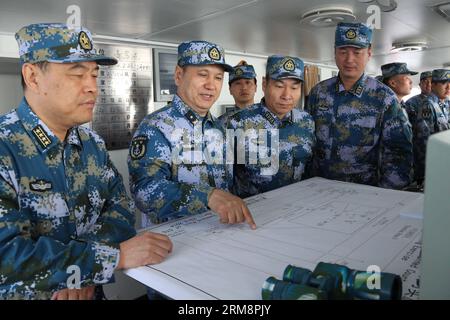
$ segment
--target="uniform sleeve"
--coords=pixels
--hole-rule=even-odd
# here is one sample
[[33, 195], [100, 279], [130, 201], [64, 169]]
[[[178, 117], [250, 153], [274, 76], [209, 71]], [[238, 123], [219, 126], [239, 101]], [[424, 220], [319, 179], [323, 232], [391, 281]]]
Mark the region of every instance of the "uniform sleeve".
[[32, 230], [37, 227], [29, 214], [20, 209], [14, 172], [4, 164], [0, 162], [0, 297], [13, 298], [17, 297], [36, 298], [36, 294], [42, 292], [44, 298], [50, 298], [53, 292], [67, 287], [67, 279], [74, 273], [68, 268], [72, 267], [79, 268], [80, 274], [81, 286], [108, 283], [119, 260], [119, 251], [118, 246], [95, 241], [74, 239], [66, 243], [47, 237], [34, 235]]
[[310, 153], [310, 157], [306, 161], [304, 165], [304, 172], [302, 176], [301, 175], [301, 180], [305, 180], [314, 176], [313, 171], [313, 154], [316, 144], [315, 123], [312, 117], [309, 114], [305, 122], [306, 123], [305, 128], [305, 137], [303, 142], [302, 140], [302, 148], [306, 150], [307, 153]]
[[[172, 150], [169, 142], [165, 137], [157, 128], [147, 127], [144, 134], [137, 133], [133, 139], [130, 148], [130, 154], [128, 160], [128, 164], [130, 176], [130, 189], [137, 206], [143, 213], [147, 214], [154, 223], [159, 223], [171, 219], [203, 212], [207, 210], [208, 199], [214, 188], [209, 186], [199, 186], [194, 184], [177, 181], [176, 166], [172, 161], [181, 161], [177, 156], [172, 159]], [[177, 153], [174, 149], [174, 154]], [[188, 165], [185, 166], [189, 169]]]
[[135, 209], [134, 202], [127, 196], [121, 175], [115, 167], [105, 149], [106, 157], [106, 163], [103, 168], [103, 177], [106, 181], [107, 188], [104, 189], [104, 193], [97, 198], [105, 200], [100, 215], [91, 231], [83, 235], [83, 239], [105, 243], [119, 244], [124, 241], [136, 235], [134, 226], [135, 222]]
[[405, 115], [397, 101], [393, 100], [383, 114], [382, 127], [381, 151], [380, 160], [380, 177], [379, 186], [385, 188], [400, 189], [410, 184], [412, 179], [413, 152], [412, 139], [412, 130], [411, 125]]

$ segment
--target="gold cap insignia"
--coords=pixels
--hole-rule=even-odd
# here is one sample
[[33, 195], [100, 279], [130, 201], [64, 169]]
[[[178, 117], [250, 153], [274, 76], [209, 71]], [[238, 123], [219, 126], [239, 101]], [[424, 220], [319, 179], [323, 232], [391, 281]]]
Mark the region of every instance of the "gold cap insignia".
[[221, 55], [219, 51], [216, 47], [214, 47], [210, 49], [208, 53], [209, 57], [213, 60], [219, 60], [221, 59]]
[[283, 68], [287, 71], [294, 71], [295, 69], [295, 63], [292, 59], [288, 59], [283, 65]]
[[350, 29], [346, 32], [345, 36], [346, 38], [351, 40], [356, 38], [356, 33], [354, 29]]
[[79, 34], [79, 42], [80, 46], [83, 50], [88, 51], [92, 50], [92, 43], [90, 39], [86, 33], [87, 32], [81, 31]]

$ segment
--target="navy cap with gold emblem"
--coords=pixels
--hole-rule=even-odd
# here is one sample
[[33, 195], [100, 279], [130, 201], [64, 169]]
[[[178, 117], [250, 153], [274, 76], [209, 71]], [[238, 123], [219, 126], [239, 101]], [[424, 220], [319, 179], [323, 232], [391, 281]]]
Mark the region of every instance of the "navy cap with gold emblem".
[[444, 69], [436, 69], [432, 71], [432, 82], [449, 82], [450, 80], [450, 70]]
[[243, 60], [239, 62], [239, 64], [233, 67], [233, 72], [230, 72], [229, 79], [229, 84], [236, 80], [243, 79], [254, 79], [256, 78], [256, 74], [253, 66], [252, 65], [248, 65], [246, 61]]
[[178, 47], [178, 66], [182, 67], [189, 65], [220, 65], [228, 72], [233, 72], [233, 68], [229, 65], [225, 63], [225, 55], [224, 51], [222, 47], [216, 44], [210, 42], [204, 41], [188, 41], [181, 43]]
[[15, 35], [19, 48], [20, 63], [35, 63], [44, 61], [58, 63], [71, 63], [89, 61], [94, 61], [101, 65], [116, 65], [118, 61], [114, 58], [97, 53], [93, 43], [91, 33], [85, 28], [77, 28], [71, 29], [66, 24], [60, 23], [40, 23], [29, 25], [21, 28]]
[[425, 71], [421, 73], [420, 76], [420, 80], [426, 79], [427, 78], [431, 78], [432, 76], [432, 71]]
[[383, 79], [387, 79], [396, 75], [403, 74], [411, 75], [415, 75], [419, 73], [418, 72], [409, 70], [406, 63], [405, 63], [393, 62], [395, 63], [390, 63], [382, 65], [381, 67], [382, 75]]
[[304, 79], [304, 64], [302, 60], [296, 57], [285, 56], [277, 55], [273, 55], [267, 58], [266, 75], [272, 79], [276, 80], [289, 78], [296, 79], [303, 81]]
[[361, 48], [366, 48], [370, 46], [372, 38], [372, 29], [361, 23], [344, 23], [340, 22], [337, 26], [335, 34], [335, 47], [338, 48], [338, 47], [351, 46]]

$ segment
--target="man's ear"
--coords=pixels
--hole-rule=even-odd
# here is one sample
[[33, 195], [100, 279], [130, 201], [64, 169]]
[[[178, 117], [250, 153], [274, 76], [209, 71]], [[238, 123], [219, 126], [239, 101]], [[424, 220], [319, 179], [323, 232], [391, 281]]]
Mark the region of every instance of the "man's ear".
[[181, 80], [184, 74], [184, 69], [181, 67], [177, 65], [175, 71], [174, 75], [174, 79], [176, 86], [179, 86], [181, 82]]
[[39, 92], [39, 79], [42, 73], [42, 70], [37, 66], [29, 63], [25, 63], [22, 67], [22, 75], [27, 89], [37, 93]]
[[396, 83], [395, 79], [392, 78], [387, 81], [389, 86], [389, 87], [394, 88], [397, 86], [397, 81]]
[[368, 49], [368, 58], [370, 59], [372, 55], [372, 49], [371, 45]]

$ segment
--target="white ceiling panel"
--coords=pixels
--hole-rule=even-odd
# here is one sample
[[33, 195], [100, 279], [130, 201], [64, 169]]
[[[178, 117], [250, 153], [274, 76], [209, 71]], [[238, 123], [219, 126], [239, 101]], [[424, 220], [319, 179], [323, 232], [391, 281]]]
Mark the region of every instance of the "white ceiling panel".
[[[342, 1], [324, 0], [307, 1], [295, 0], [88, 0], [0, 0], [0, 32], [14, 33], [23, 25], [36, 22], [65, 21], [68, 16], [66, 12], [67, 6], [75, 4], [80, 6], [82, 14], [82, 23], [97, 34], [128, 38], [176, 43], [192, 39], [203, 39], [221, 44], [228, 50], [267, 55], [275, 53], [297, 55], [308, 61], [332, 64], [334, 60], [333, 44], [334, 40], [334, 27], [316, 28], [300, 23], [300, 18], [303, 13], [312, 9], [327, 7], [342, 7], [352, 9], [358, 21], [366, 22], [370, 15], [366, 11], [369, 4], [353, 0]], [[450, 22], [430, 8], [446, 0], [398, 0], [397, 10], [381, 14], [381, 29], [374, 30], [374, 56], [368, 67], [370, 72], [377, 73], [381, 64], [394, 61], [404, 61], [419, 70], [441, 67], [445, 63], [450, 62]], [[429, 49], [423, 52], [415, 53], [389, 54], [392, 43], [400, 40], [420, 40], [428, 42]]]

